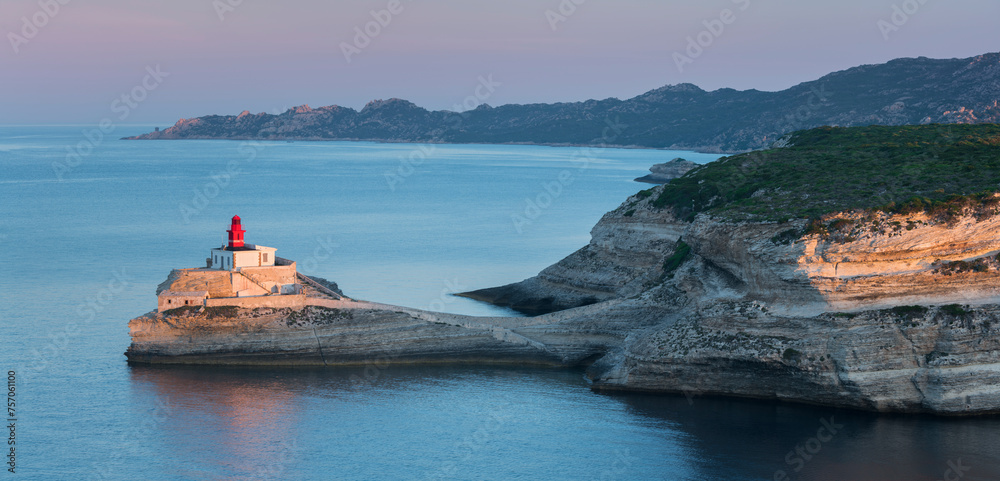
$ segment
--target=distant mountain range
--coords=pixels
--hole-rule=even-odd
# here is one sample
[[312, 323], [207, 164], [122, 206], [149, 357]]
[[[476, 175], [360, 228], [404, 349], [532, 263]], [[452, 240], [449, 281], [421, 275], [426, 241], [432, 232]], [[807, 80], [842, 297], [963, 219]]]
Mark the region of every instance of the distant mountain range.
[[463, 113], [427, 110], [401, 98], [369, 102], [361, 111], [338, 106], [315, 108], [303, 105], [275, 115], [265, 113], [222, 116], [214, 115], [178, 121], [174, 126], [128, 139], [255, 139], [278, 140], [358, 140], [406, 142], [569, 144], [604, 144], [610, 146], [687, 149], [715, 152], [736, 152], [766, 147], [788, 132], [821, 126], [897, 125], [939, 123], [1000, 123], [1000, 52], [963, 59], [904, 58], [877, 65], [865, 65], [841, 71], [777, 92], [725, 89], [706, 91], [692, 84], [669, 85], [624, 101], [614, 98], [571, 103], [483, 106]]

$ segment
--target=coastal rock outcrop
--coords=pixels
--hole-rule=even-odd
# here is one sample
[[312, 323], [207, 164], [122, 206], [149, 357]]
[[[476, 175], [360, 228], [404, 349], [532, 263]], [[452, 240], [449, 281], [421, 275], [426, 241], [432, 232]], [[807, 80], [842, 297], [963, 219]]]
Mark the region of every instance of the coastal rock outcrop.
[[[963, 140], [953, 150], [920, 139], [935, 134], [935, 127], [824, 129], [797, 135], [781, 150], [726, 158], [675, 181], [637, 193], [597, 222], [590, 243], [527, 281], [462, 294], [540, 315], [533, 317], [470, 317], [305, 294], [307, 308], [242, 310], [222, 307], [148, 314], [129, 322], [133, 341], [126, 356], [133, 362], [235, 364], [362, 364], [378, 362], [509, 362], [585, 366], [594, 389], [683, 393], [688, 396], [723, 395], [801, 402], [887, 412], [971, 415], [1000, 413], [1000, 193], [981, 191], [1000, 167], [995, 148], [1000, 129], [984, 126], [957, 132]], [[830, 179], [805, 176], [806, 182], [775, 184], [773, 172], [791, 175], [808, 167], [803, 161], [844, 163], [844, 155], [895, 162], [902, 173], [893, 176], [908, 196], [920, 181], [936, 188], [935, 171], [953, 190], [979, 192], [948, 195], [942, 188], [930, 191], [938, 200], [922, 197], [880, 205], [869, 197], [845, 198], [856, 186], [872, 182], [868, 177], [839, 180], [836, 191], [821, 192]], [[831, 154], [831, 146], [854, 140], [879, 154], [868, 158], [862, 150]], [[883, 180], [877, 183], [885, 192], [897, 187]], [[825, 210], [813, 218], [799, 214]], [[978, 171], [982, 177], [955, 174]]]
[[[161, 363], [332, 365], [404, 362], [532, 363], [558, 365], [588, 365], [595, 389], [675, 392], [690, 395], [731, 395], [835, 405], [882, 411], [967, 415], [1000, 411], [1000, 265], [994, 257], [1000, 249], [1000, 214], [984, 218], [963, 217], [949, 225], [925, 221], [925, 216], [882, 218], [883, 224], [926, 222], [912, 229], [874, 231], [849, 242], [815, 234], [784, 242], [779, 234], [804, 224], [727, 223], [700, 216], [692, 223], [666, 216], [632, 198], [598, 222], [590, 245], [542, 272], [537, 278], [505, 288], [529, 302], [550, 303], [552, 298], [574, 303], [593, 295], [583, 306], [528, 318], [482, 318], [436, 313], [360, 301], [314, 298], [306, 310], [213, 308], [176, 314], [149, 313], [129, 322], [133, 342], [127, 354], [130, 361]], [[672, 257], [680, 240], [691, 247], [686, 261], [670, 273], [662, 265]], [[954, 266], [979, 260], [978, 268]]]
[[654, 165], [650, 167], [650, 174], [635, 179], [634, 181], [655, 184], [663, 184], [682, 176], [699, 165], [695, 163], [681, 158], [676, 158], [668, 162]]
[[639, 308], [627, 315], [604, 316], [607, 305], [571, 313], [558, 313], [531, 318], [505, 317], [478, 317], [439, 313], [344, 298], [336, 300], [311, 295], [302, 308], [242, 308], [235, 306], [206, 307], [149, 313], [129, 321], [132, 343], [125, 354], [130, 362], [168, 364], [289, 365], [355, 365], [399, 363], [509, 363], [572, 366], [585, 364], [617, 345], [637, 326], [653, 326], [659, 320], [656, 310]]
[[[578, 252], [542, 272], [537, 278], [493, 290], [497, 294], [529, 304], [537, 298], [571, 299], [582, 294], [579, 279], [592, 279], [602, 272], [605, 298], [633, 297], [632, 301], [607, 310], [623, 315], [639, 304], [657, 312], [660, 322], [649, 328], [636, 327], [620, 346], [590, 367], [595, 389], [679, 392], [689, 395], [728, 395], [807, 402], [882, 411], [972, 414], [1000, 411], [1000, 263], [996, 257], [1000, 251], [999, 216], [982, 217], [964, 216], [947, 224], [932, 223], [923, 215], [878, 218], [884, 232], [861, 224], [854, 227], [868, 232], [851, 241], [815, 234], [784, 240], [782, 232], [801, 231], [805, 223], [728, 223], [701, 216], [691, 223], [676, 220], [668, 226], [650, 212], [642, 215], [632, 199], [600, 222], [593, 232], [601, 233], [615, 224], [630, 223], [629, 232], [645, 232], [650, 248], [640, 252], [632, 242], [618, 242], [595, 234], [585, 263]], [[674, 253], [663, 246], [681, 240], [691, 248], [686, 261], [673, 272], [618, 269], [617, 260], [623, 251], [662, 266]], [[920, 227], [893, 229], [895, 225], [912, 223]], [[639, 295], [626, 286], [646, 286]], [[637, 213], [625, 218], [622, 213], [633, 208]], [[649, 287], [661, 275], [662, 283]]]
[[1000, 329], [1000, 306], [990, 305], [971, 310], [955, 306], [838, 313], [807, 317], [774, 315], [764, 303], [729, 301], [706, 306], [693, 315], [648, 330], [627, 340], [622, 354], [606, 366], [593, 365], [590, 372], [596, 389], [681, 392], [688, 396], [723, 395], [804, 402], [877, 411], [968, 415], [1000, 412]]
[[[661, 265], [687, 227], [686, 223], [678, 221], [672, 214], [658, 211], [647, 206], [638, 206], [634, 208], [618, 209], [603, 216], [591, 231], [591, 242], [559, 262], [545, 269], [536, 276], [514, 284], [462, 293], [458, 295], [514, 309], [529, 314], [540, 314], [587, 305], [610, 299], [633, 296], [651, 287], [662, 277]], [[640, 194], [631, 198], [624, 205], [632, 205], [640, 200]]]
[[[1000, 270], [995, 257], [1000, 248], [1000, 215], [985, 217], [964, 216], [945, 225], [932, 222], [924, 215], [887, 217], [878, 221], [886, 230], [871, 229], [849, 242], [834, 236], [806, 235], [785, 241], [780, 235], [805, 223], [725, 223], [703, 216], [687, 223], [637, 202], [638, 195], [604, 217], [594, 229], [591, 243], [533, 279], [505, 288], [529, 302], [550, 303], [549, 297], [573, 303], [592, 295], [586, 306], [528, 318], [482, 318], [435, 313], [359, 301], [314, 298], [307, 310], [218, 308], [177, 314], [150, 313], [129, 322], [133, 342], [127, 354], [132, 362], [240, 364], [332, 365], [398, 362], [471, 362], [588, 365], [595, 389], [676, 392], [688, 395], [728, 395], [827, 404], [873, 410], [964, 415], [1000, 412]], [[687, 259], [671, 273], [662, 268], [681, 240], [691, 247]], [[898, 224], [920, 223], [910, 230], [891, 228]]]

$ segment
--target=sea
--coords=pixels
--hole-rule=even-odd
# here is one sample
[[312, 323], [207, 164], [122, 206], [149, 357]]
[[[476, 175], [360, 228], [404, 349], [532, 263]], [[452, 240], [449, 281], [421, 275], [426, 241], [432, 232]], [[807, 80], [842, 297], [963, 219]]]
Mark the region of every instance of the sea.
[[469, 315], [519, 315], [512, 311], [453, 296], [457, 292], [506, 284], [527, 278], [586, 244], [593, 224], [631, 195], [650, 186], [633, 182], [653, 165], [679, 157], [705, 164], [720, 155], [661, 150], [510, 145], [459, 145], [347, 142], [185, 140], [181, 141], [125, 141], [118, 138], [150, 131], [153, 125], [117, 125], [109, 135], [87, 125], [0, 126], [0, 368], [8, 374], [5, 463], [6, 480], [604, 480], [1000, 480], [1000, 418], [945, 418], [875, 414], [815, 406], [688, 395], [602, 394], [592, 392], [581, 370], [526, 367], [372, 365], [346, 368], [246, 368], [129, 366], [123, 354], [129, 343], [127, 320], [156, 309], [155, 288], [173, 268], [202, 267], [211, 249], [220, 245], [232, 215], [241, 216], [248, 242], [276, 247], [277, 255], [297, 261], [301, 272], [335, 281], [353, 298]]

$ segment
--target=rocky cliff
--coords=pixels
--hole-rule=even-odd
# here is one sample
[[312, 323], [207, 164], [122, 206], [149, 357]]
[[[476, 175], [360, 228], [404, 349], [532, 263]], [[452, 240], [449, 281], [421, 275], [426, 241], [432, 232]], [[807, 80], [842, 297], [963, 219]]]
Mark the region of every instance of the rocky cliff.
[[[676, 181], [635, 195], [595, 225], [590, 244], [532, 278], [519, 283], [467, 293], [472, 297], [531, 311], [544, 307], [565, 308], [605, 300], [586, 309], [625, 299], [610, 310], [621, 314], [638, 305], [656, 311], [660, 320], [653, 328], [638, 327], [589, 369], [596, 389], [665, 391], [778, 399], [888, 411], [970, 414], [1000, 411], [1000, 199], [996, 192], [1000, 132], [993, 126], [945, 134], [929, 128], [824, 130], [792, 136], [782, 149], [721, 159]], [[870, 174], [885, 168], [866, 156], [873, 151], [898, 172], [884, 184]], [[911, 152], [897, 142], [916, 141], [925, 142]], [[816, 168], [792, 183], [777, 180]], [[967, 144], [959, 153], [951, 150], [957, 137]], [[848, 157], [866, 159], [854, 171]], [[852, 196], [855, 188], [871, 192], [866, 196]], [[806, 214], [825, 209], [826, 213], [809, 219]], [[846, 169], [847, 175], [839, 178], [833, 169]], [[831, 145], [849, 145], [848, 151], [839, 151]], [[829, 182], [838, 187], [824, 193]]]
[[467, 112], [429, 111], [401, 99], [372, 101], [360, 111], [338, 106], [311, 108], [305, 104], [276, 115], [246, 112], [225, 116], [214, 115], [179, 121], [172, 127], [131, 138], [138, 139], [259, 139], [356, 140], [471, 143], [593, 144], [733, 152], [766, 147], [788, 132], [825, 125], [846, 126], [946, 123], [987, 123], [1000, 121], [1000, 52], [963, 59], [904, 58], [877, 65], [865, 65], [838, 72], [777, 92], [723, 90], [705, 91], [691, 84], [665, 86], [624, 101], [613, 98], [572, 103], [490, 106], [486, 105]]
[[[494, 289], [504, 300], [517, 299], [523, 304], [557, 299], [571, 304], [588, 295], [612, 299], [631, 298], [606, 309], [626, 318], [638, 307], [656, 312], [654, 327], [639, 325], [589, 369], [596, 389], [682, 392], [689, 395], [730, 395], [809, 402], [883, 411], [969, 414], [1000, 411], [1000, 263], [1000, 215], [978, 218], [970, 213], [946, 224], [928, 222], [926, 214], [888, 216], [880, 220], [888, 226], [918, 224], [912, 229], [871, 231], [849, 242], [817, 233], [781, 239], [790, 226], [801, 232], [806, 223], [732, 223], [700, 216], [692, 222], [664, 220], [662, 212], [634, 198], [607, 216], [595, 227], [591, 244], [527, 281]], [[672, 273], [664, 270], [681, 243], [691, 250]], [[603, 303], [567, 311], [594, 312]], [[621, 258], [633, 261], [623, 267]], [[832, 213], [830, 219], [847, 216]]]
[[[127, 354], [133, 362], [263, 363], [268, 364], [361, 364], [377, 362], [524, 362], [587, 366], [594, 389], [672, 392], [690, 395], [727, 395], [832, 405], [880, 411], [965, 415], [1000, 413], [1000, 194], [983, 191], [982, 185], [994, 185], [1000, 165], [1000, 130], [984, 126], [954, 132], [963, 145], [957, 158], [940, 149], [935, 155], [912, 156], [904, 145], [922, 143], [936, 128], [822, 130], [792, 136], [781, 150], [732, 157], [694, 170], [680, 179], [633, 195], [593, 227], [591, 243], [529, 280], [467, 295], [543, 314], [528, 318], [474, 318], [353, 301], [316, 299], [306, 310], [206, 311], [179, 316], [150, 314], [130, 321], [133, 343]], [[892, 178], [908, 187], [874, 184], [892, 195], [924, 194], [917, 179], [950, 189], [883, 205], [881, 196], [845, 197], [853, 187], [848, 180], [837, 181], [843, 191], [823, 196], [816, 188], [831, 179], [811, 176], [794, 184], [775, 185], [774, 168], [790, 175], [812, 161], [823, 172], [846, 161], [828, 145], [846, 146], [855, 154], [873, 151], [900, 171]], [[799, 200], [775, 217], [771, 208], [787, 195]], [[853, 171], [856, 182], [872, 184], [871, 172]], [[714, 186], [726, 184], [747, 192], [725, 193]], [[813, 218], [802, 216], [819, 206], [829, 210]]]

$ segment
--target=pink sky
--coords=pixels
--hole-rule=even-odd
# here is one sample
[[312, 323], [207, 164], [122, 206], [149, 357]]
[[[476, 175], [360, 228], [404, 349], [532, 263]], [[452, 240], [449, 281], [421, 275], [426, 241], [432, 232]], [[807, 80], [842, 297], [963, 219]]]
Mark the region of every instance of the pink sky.
[[[279, 110], [305, 103], [315, 106], [337, 104], [360, 109], [370, 99], [400, 97], [432, 109], [447, 109], [474, 93], [479, 76], [491, 75], [501, 84], [486, 102], [493, 104], [568, 101], [612, 97], [627, 98], [667, 84], [690, 82], [707, 89], [724, 88], [778, 90], [846, 67], [910, 56], [968, 57], [1000, 49], [999, 1], [926, 2], [885, 38], [877, 22], [892, 20], [893, 5], [905, 6], [902, 0], [848, 0], [824, 2], [744, 0], [676, 1], [650, 0], [586, 0], [552, 30], [546, 13], [574, 0], [400, 0], [401, 9], [366, 47], [346, 61], [339, 45], [355, 38], [354, 29], [372, 21], [370, 11], [387, 9], [391, 0], [342, 1], [188, 0], [159, 1], [68, 0], [54, 16], [42, 13], [37, 1], [6, 1], [0, 4], [0, 123], [95, 123], [112, 114], [111, 102], [141, 85], [149, 65], [169, 74], [130, 112], [125, 122], [157, 122], [167, 126], [182, 117]], [[684, 50], [688, 39], [707, 29], [702, 22], [718, 18], [723, 9], [730, 9], [736, 19], [681, 73], [671, 56]], [[10, 35], [22, 35], [22, 16], [48, 22], [14, 52]], [[220, 19], [213, 4], [239, 4]]]

